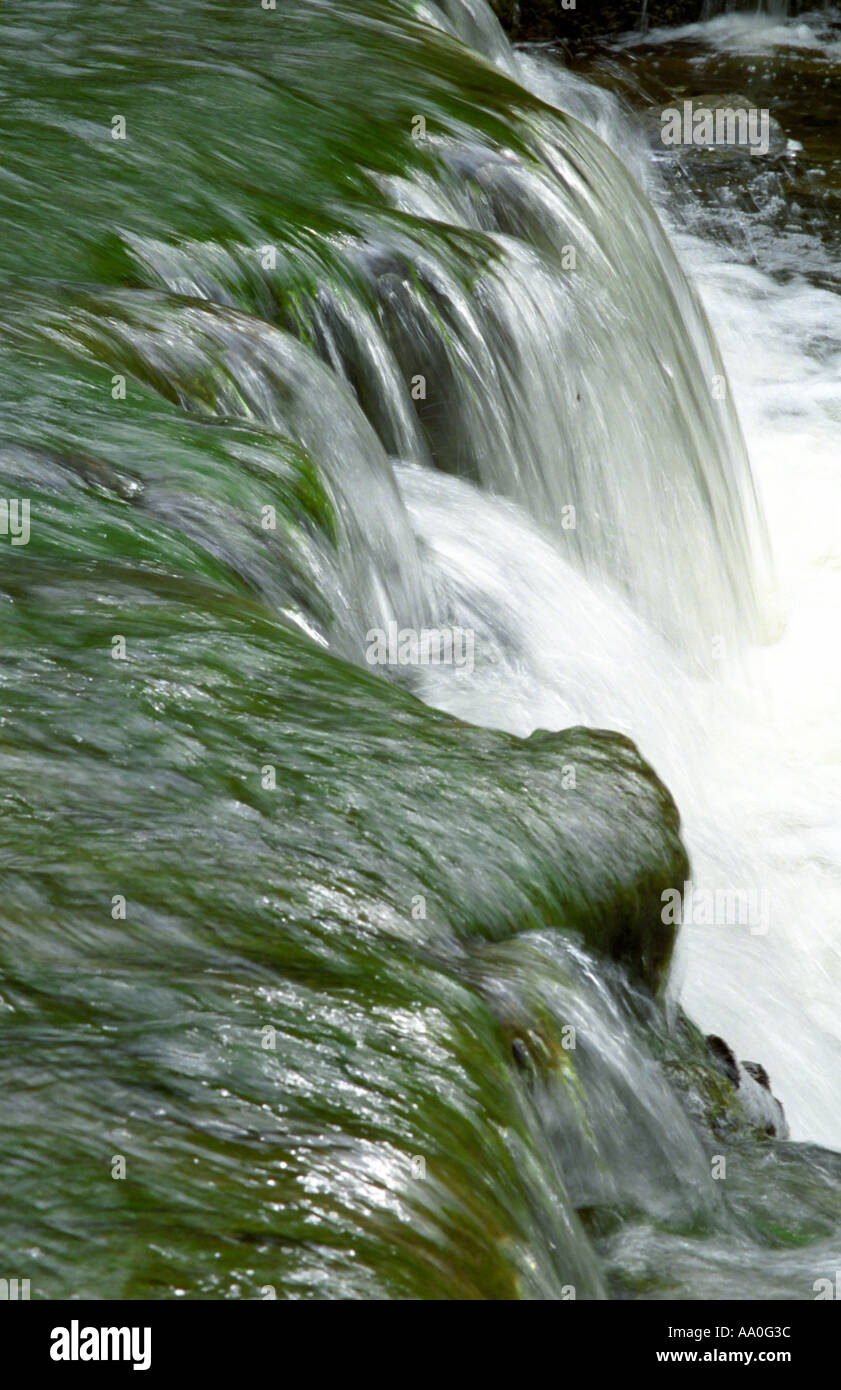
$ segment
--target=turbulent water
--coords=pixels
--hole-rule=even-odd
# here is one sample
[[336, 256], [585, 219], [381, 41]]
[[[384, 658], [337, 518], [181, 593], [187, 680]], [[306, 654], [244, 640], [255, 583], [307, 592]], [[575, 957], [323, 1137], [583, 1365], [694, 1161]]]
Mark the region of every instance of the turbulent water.
[[[813, 226], [791, 228], [789, 177], [798, 143], [751, 179], [748, 206], [692, 168], [653, 159], [642, 128], [603, 84], [639, 56], [641, 37], [619, 42], [607, 68], [575, 74], [541, 51], [513, 51], [484, 0], [250, 3], [9, 0], [0, 17], [0, 462], [3, 497], [30, 503], [27, 543], [0, 534], [2, 818], [2, 1274], [28, 1278], [37, 1297], [809, 1297], [841, 1260], [838, 657], [829, 640], [839, 609], [839, 323], [831, 198]], [[681, 43], [696, 63], [800, 53], [838, 80], [837, 20], [730, 16], [643, 39], [650, 72]], [[670, 946], [651, 933], [663, 873], [684, 886], [686, 845], [695, 890], [750, 893], [758, 911], [743, 924], [683, 923], [664, 1000], [653, 998]], [[371, 630], [469, 631], [473, 660], [459, 665], [368, 664]], [[744, 1072], [734, 1090], [690, 1020], [766, 1066], [795, 1142], [767, 1133], [767, 1092]]]

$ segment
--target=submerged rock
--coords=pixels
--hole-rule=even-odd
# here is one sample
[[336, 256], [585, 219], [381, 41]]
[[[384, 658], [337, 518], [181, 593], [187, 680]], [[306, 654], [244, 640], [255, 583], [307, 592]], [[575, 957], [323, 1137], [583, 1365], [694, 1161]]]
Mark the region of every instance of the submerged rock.
[[723, 94], [708, 93], [692, 96], [682, 94], [650, 107], [644, 120], [654, 148], [676, 147], [682, 157], [726, 160], [731, 163], [745, 159], [764, 158], [775, 159], [787, 153], [787, 140], [780, 124], [759, 101], [743, 93], [732, 92]]

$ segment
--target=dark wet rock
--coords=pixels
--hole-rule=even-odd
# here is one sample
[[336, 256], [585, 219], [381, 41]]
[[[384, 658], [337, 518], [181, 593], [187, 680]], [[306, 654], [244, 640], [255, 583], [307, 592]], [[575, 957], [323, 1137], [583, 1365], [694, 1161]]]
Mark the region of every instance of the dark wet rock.
[[728, 1044], [721, 1038], [715, 1035], [708, 1035], [707, 1042], [711, 1052], [724, 1073], [736, 1088], [739, 1084], [739, 1070], [737, 1061]]
[[644, 8], [641, 0], [607, 0], [603, 3], [593, 3], [589, 0], [577, 0], [573, 8], [559, 0], [492, 0], [493, 8], [514, 41], [573, 39], [601, 34], [618, 33], [641, 28], [646, 23], [651, 26], [674, 25], [695, 22], [700, 16], [701, 0], [653, 0]]
[[761, 1086], [770, 1091], [770, 1080], [767, 1071], [760, 1063], [745, 1061], [743, 1065], [745, 1069]]
[[[732, 5], [726, 0], [656, 0], [568, 0], [565, 5], [562, 0], [491, 0], [492, 7], [514, 41], [569, 40], [661, 27], [671, 27], [694, 23], [730, 8], [755, 10], [755, 4]], [[805, 0], [790, 0], [789, 13], [794, 14], [811, 7]]]
[[786, 1139], [790, 1133], [782, 1105], [772, 1093], [768, 1074], [761, 1064], [753, 1062], [742, 1062], [740, 1068], [740, 1097], [747, 1113], [753, 1120], [755, 1124], [771, 1137]]
[[749, 1061], [738, 1062], [728, 1044], [717, 1035], [709, 1035], [706, 1040], [711, 1054], [719, 1068], [738, 1092], [738, 1098], [751, 1125], [767, 1136], [783, 1139], [788, 1138], [789, 1130], [782, 1105], [772, 1093], [768, 1073], [762, 1064]]

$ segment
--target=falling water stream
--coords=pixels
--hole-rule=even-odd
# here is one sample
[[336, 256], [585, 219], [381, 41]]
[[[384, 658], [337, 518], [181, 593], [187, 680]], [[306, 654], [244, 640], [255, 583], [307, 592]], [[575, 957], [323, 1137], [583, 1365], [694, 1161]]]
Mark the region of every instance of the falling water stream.
[[[29, 537], [2, 550], [0, 1033], [2, 1259], [45, 1297], [662, 1297], [810, 1298], [841, 1260], [841, 963], [837, 616], [841, 602], [841, 291], [830, 227], [779, 226], [779, 175], [757, 170], [748, 211], [679, 162], [667, 163], [598, 69], [577, 71], [541, 49], [514, 50], [484, 0], [292, 0], [272, 8], [211, 0], [60, 0], [36, 8], [10, 0], [0, 16], [0, 459], [4, 497], [29, 500]], [[690, 43], [695, 62], [798, 53], [837, 81], [841, 28], [830, 10], [820, 17], [732, 16], [616, 41], [610, 73]], [[746, 893], [756, 909], [748, 921], [684, 921], [659, 1000], [660, 946], [637, 940], [665, 873], [682, 888], [688, 872], [695, 894]], [[371, 630], [466, 630], [475, 642], [468, 665], [368, 664]], [[788, 1123], [766, 1124], [769, 1093], [743, 1070], [737, 1091], [712, 1061], [706, 1033], [766, 1068]]]
[[[828, 636], [839, 607], [839, 392], [834, 376], [841, 323], [837, 294], [810, 286], [799, 273], [811, 249], [800, 237], [777, 249], [787, 275], [783, 284], [735, 260], [730, 246], [676, 233], [677, 248], [715, 325], [744, 425], [772, 536], [779, 588], [763, 591], [764, 642], [740, 642], [718, 617], [720, 672], [698, 679], [653, 630], [592, 585], [573, 599], [558, 547], [542, 545], [526, 522], [493, 504], [483, 506], [481, 527], [467, 524], [477, 502], [460, 490], [444, 494], [421, 474], [405, 483], [416, 524], [441, 556], [475, 626], [488, 611], [513, 641], [472, 678], [461, 674], [430, 698], [464, 718], [517, 732], [582, 723], [619, 729], [634, 738], [677, 797], [697, 888], [743, 887], [767, 896], [767, 922], [686, 925], [672, 982], [696, 1019], [734, 1042], [741, 1055], [760, 1054], [774, 1077], [796, 1136], [841, 1146], [841, 1020], [838, 1013], [839, 821], [841, 766], [835, 716], [841, 695], [837, 655]], [[522, 79], [540, 95], [585, 120], [645, 178], [645, 149], [609, 95], [570, 81], [562, 68], [527, 53], [520, 60]], [[771, 17], [734, 15], [706, 27], [712, 43], [735, 36], [750, 51], [782, 39]], [[690, 562], [697, 553], [689, 522], [668, 520], [668, 484], [647, 518], [624, 516], [638, 544], [656, 530], [672, 534]], [[683, 609], [679, 635], [682, 654], [703, 661], [710, 630]], [[612, 433], [611, 459], [627, 457], [622, 421], [602, 390], [603, 417]], [[677, 450], [661, 425], [646, 436], [671, 469]], [[720, 581], [721, 560], [695, 572], [707, 596]], [[819, 36], [802, 23], [795, 29], [795, 45], [811, 37], [823, 57]], [[642, 364], [633, 363], [634, 389], [650, 395]], [[657, 560], [651, 588], [673, 567]], [[713, 383], [707, 366], [695, 368], [704, 387]], [[729, 454], [742, 462], [737, 430]], [[621, 488], [613, 505], [626, 506], [628, 490]], [[736, 213], [737, 233], [750, 234]]]

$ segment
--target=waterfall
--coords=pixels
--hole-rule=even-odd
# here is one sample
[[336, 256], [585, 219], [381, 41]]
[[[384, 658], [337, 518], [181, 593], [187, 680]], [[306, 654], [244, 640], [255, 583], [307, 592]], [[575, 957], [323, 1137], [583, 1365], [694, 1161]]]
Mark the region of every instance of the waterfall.
[[[299, 291], [292, 325], [354, 389], [386, 449], [404, 459], [456, 473], [521, 503], [549, 533], [561, 537], [572, 564], [630, 594], [635, 608], [706, 666], [714, 637], [749, 630], [756, 620], [755, 566], [761, 563], [763, 539], [739, 427], [725, 389], [722, 366], [699, 307], [646, 200], [608, 149], [563, 109], [563, 82], [557, 84], [552, 108], [483, 75], [490, 89], [526, 109], [509, 119], [506, 141], [465, 139], [440, 112], [423, 116], [422, 159], [409, 146], [409, 165], [400, 176], [373, 174], [381, 197], [380, 222], [371, 234], [323, 252], [330, 266], [311, 298]], [[145, 271], [170, 290], [227, 302], [243, 274], [244, 250], [227, 270], [206, 264], [202, 247], [174, 249], [157, 241], [133, 246]], [[438, 22], [481, 50], [511, 78], [521, 70], [487, 6], [450, 4]], [[456, 234], [469, 254], [456, 261], [450, 245]], [[365, 11], [353, 6], [354, 23], [364, 24]], [[283, 300], [283, 279], [268, 289]]]

